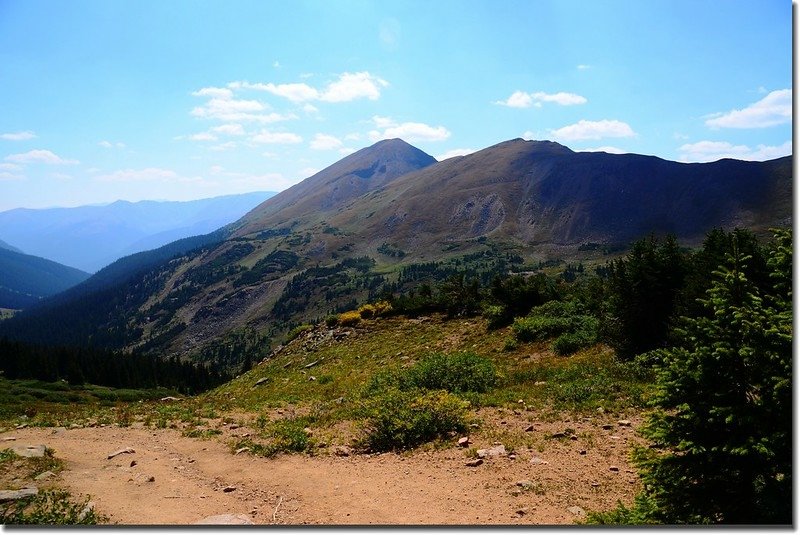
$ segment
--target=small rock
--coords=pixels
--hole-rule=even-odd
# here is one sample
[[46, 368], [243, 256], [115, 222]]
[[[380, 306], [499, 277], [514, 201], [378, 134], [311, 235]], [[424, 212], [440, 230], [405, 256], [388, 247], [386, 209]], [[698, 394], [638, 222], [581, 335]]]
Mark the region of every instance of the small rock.
[[147, 480], [147, 482], [155, 482], [155, 478], [154, 476], [150, 476]]
[[241, 448], [240, 448], [235, 451], [235, 455], [237, 455], [247, 451], [251, 451], [249, 447], [243, 447]]
[[607, 430], [613, 429], [613, 426], [610, 424], [603, 424], [602, 427], [602, 429]]
[[132, 460], [129, 465], [130, 467], [134, 467], [138, 464], [136, 460]]
[[480, 466], [484, 462], [482, 458], [477, 458], [479, 459], [474, 459], [466, 462], [465, 465], [468, 467], [475, 467]]
[[524, 507], [523, 507], [516, 510], [516, 514], [520, 516], [523, 516], [528, 513], [528, 508]]
[[254, 524], [250, 517], [244, 514], [221, 514], [206, 517], [193, 523], [196, 525], [252, 525]]
[[600, 483], [594, 482], [592, 482], [591, 485], [593, 488], [596, 488], [600, 486]]
[[34, 480], [39, 481], [49, 479], [55, 476], [54, 472], [48, 470], [34, 477]]
[[311, 436], [313, 435], [313, 432], [311, 428], [309, 427], [305, 427], [303, 430], [306, 435]]
[[586, 455], [587, 453], [587, 451], [585, 450], [580, 450], [579, 453], [581, 455]]
[[252, 386], [258, 386], [268, 381], [270, 379], [267, 377], [265, 377], [260, 379]]
[[239, 428], [240, 426], [237, 424], [233, 423], [229, 425], [229, 429], [234, 430]]
[[38, 494], [38, 489], [35, 487], [28, 487], [18, 490], [0, 490], [0, 503], [18, 500]]
[[526, 490], [533, 488], [534, 484], [532, 481], [528, 480], [522, 480], [516, 482], [516, 486], [520, 487]]
[[458, 446], [465, 448], [469, 446], [470, 441], [468, 437], [460, 437], [458, 441]]
[[534, 457], [530, 459], [530, 464], [539, 465], [545, 465], [549, 464], [549, 462], [539, 457]]
[[23, 429], [27, 427], [28, 425], [24, 423], [22, 424], [18, 424], [20, 425], [15, 426], [15, 429]]
[[180, 401], [181, 399], [176, 397], [170, 396], [166, 396], [168, 397], [161, 398], [160, 401], [167, 402]]
[[17, 438], [12, 436], [10, 437], [4, 437], [1, 439], [0, 440], [1, 441], [7, 442], [8, 441], [13, 441], [17, 440]]
[[536, 381], [534, 384], [534, 386], [540, 386], [548, 384], [545, 382], [547, 381]]
[[314, 376], [309, 376], [309, 381], [316, 381], [316, 377]]
[[563, 432], [556, 432], [551, 435], [551, 438], [555, 439], [562, 438], [566, 437], [566, 434]]
[[119, 455], [124, 454], [131, 454], [136, 453], [134, 449], [130, 447], [126, 448], [124, 448], [110, 454], [107, 457], [109, 460]]
[[30, 445], [28, 446], [14, 446], [11, 448], [14, 453], [19, 456], [29, 458], [35, 458], [44, 457], [46, 453], [46, 445]]
[[335, 447], [333, 451], [334, 455], [345, 457], [349, 456], [352, 452], [351, 448], [347, 446], [340, 445]]
[[237, 487], [230, 485], [223, 488], [223, 492], [228, 493], [235, 491], [237, 488]]
[[321, 362], [321, 358], [320, 360], [315, 361], [305, 365], [304, 368], [308, 369], [316, 365], [320, 362]]
[[619, 426], [624, 427], [629, 427], [632, 425], [630, 420], [620, 420], [617, 422]]
[[515, 460], [517, 458], [516, 454], [512, 453], [508, 455], [508, 458], [511, 460]]
[[615, 466], [610, 466], [609, 469], [610, 471], [615, 472], [619, 472], [619, 467]]
[[572, 506], [566, 510], [574, 515], [581, 517], [586, 516], [586, 511], [582, 508], [578, 506]]
[[506, 455], [506, 450], [504, 446], [500, 444], [487, 449], [480, 449], [476, 452], [479, 458], [493, 457], [497, 457]]
[[533, 432], [534, 430], [534, 425], [530, 424], [532, 425], [527, 426], [524, 430], [526, 432]]
[[472, 423], [468, 426], [471, 428], [472, 428], [476, 429], [479, 428], [479, 424], [477, 423]]

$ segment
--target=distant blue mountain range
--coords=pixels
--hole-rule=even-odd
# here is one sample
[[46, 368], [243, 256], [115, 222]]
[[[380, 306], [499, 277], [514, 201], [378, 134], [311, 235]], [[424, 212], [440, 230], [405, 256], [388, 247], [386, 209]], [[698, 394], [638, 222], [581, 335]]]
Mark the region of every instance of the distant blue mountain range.
[[186, 202], [150, 201], [135, 202], [119, 201], [104, 206], [84, 206], [72, 208], [29, 209], [21, 208], [0, 212], [0, 247], [44, 258], [91, 273], [126, 255], [155, 248], [185, 237], [205, 234], [237, 220], [265, 200], [273, 196], [275, 192], [254, 192], [245, 194], [231, 195]]

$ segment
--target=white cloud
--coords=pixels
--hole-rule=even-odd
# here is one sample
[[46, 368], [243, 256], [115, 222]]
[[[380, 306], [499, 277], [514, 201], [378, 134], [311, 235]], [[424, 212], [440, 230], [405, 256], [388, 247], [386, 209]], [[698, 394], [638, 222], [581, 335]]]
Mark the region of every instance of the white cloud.
[[575, 67], [579, 70], [586, 70], [591, 68], [591, 66], [586, 64], [580, 64]]
[[211, 128], [210, 130], [213, 132], [222, 134], [226, 135], [239, 136], [246, 135], [243, 127], [241, 124], [233, 123], [231, 124], [225, 124]]
[[357, 141], [361, 139], [362, 137], [360, 133], [350, 133], [346, 135], [345, 135], [344, 139], [350, 141]]
[[762, 161], [790, 155], [792, 154], [792, 144], [790, 140], [778, 146], [768, 146], [761, 144], [754, 149], [745, 145], [734, 145], [728, 142], [714, 141], [701, 141], [690, 144], [685, 144], [678, 148], [680, 160], [686, 162], [708, 162], [726, 158], [754, 161]]
[[5, 171], [18, 171], [23, 169], [24, 168], [20, 165], [12, 163], [0, 163], [0, 170]]
[[706, 125], [712, 128], [763, 128], [791, 122], [792, 116], [792, 96], [790, 88], [771, 92], [762, 99], [741, 110], [733, 110], [726, 113], [717, 114], [705, 121]]
[[[371, 120], [378, 130], [373, 130], [368, 133], [368, 138], [373, 142], [385, 139], [400, 138], [408, 142], [423, 141], [439, 141], [447, 139], [451, 134], [445, 127], [441, 126], [433, 127], [424, 123], [410, 122], [399, 124], [389, 117], [377, 116], [376, 114]], [[383, 128], [383, 132], [379, 131]]]
[[349, 147], [343, 147], [338, 149], [339, 154], [343, 156], [345, 156], [353, 153], [357, 151], [357, 149]]
[[0, 171], [0, 181], [23, 180], [26, 178], [22, 175], [6, 171]]
[[226, 170], [223, 166], [218, 165], [212, 165], [209, 169], [210, 173], [213, 174], [219, 174]]
[[527, 108], [533, 105], [539, 107], [542, 102], [550, 102], [564, 106], [584, 104], [588, 101], [585, 97], [573, 93], [561, 92], [550, 94], [543, 92], [538, 92], [528, 93], [521, 91], [516, 91], [504, 101], [496, 101], [495, 104], [516, 108]]
[[554, 130], [550, 130], [550, 134], [556, 138], [566, 140], [574, 140], [597, 139], [612, 137], [632, 137], [636, 135], [630, 126], [626, 123], [616, 120], [609, 120], [593, 121], [581, 120], [577, 123]]
[[233, 94], [231, 90], [226, 88], [206, 87], [192, 93], [192, 96], [211, 97], [223, 99], [228, 99], [232, 98]]
[[317, 150], [331, 150], [340, 148], [343, 144], [341, 140], [334, 136], [325, 134], [317, 133], [310, 144], [310, 148]]
[[50, 176], [55, 179], [60, 180], [64, 180], [64, 181], [73, 179], [73, 176], [68, 174], [56, 172], [54, 173], [50, 173]]
[[25, 153], [13, 154], [5, 157], [5, 161], [24, 164], [27, 163], [41, 163], [53, 165], [71, 165], [78, 164], [79, 161], [71, 159], [63, 159], [52, 152], [48, 150], [32, 150]]
[[291, 144], [300, 143], [303, 141], [302, 137], [294, 133], [276, 132], [270, 132], [263, 129], [260, 133], [255, 135], [250, 138], [250, 141], [261, 144]]
[[301, 169], [299, 172], [301, 179], [307, 178], [319, 172], [321, 170], [320, 169], [313, 167], [308, 167]]
[[273, 94], [287, 99], [295, 103], [318, 99], [320, 95], [318, 90], [304, 83], [277, 84], [269, 83], [267, 84], [251, 84], [250, 88], [267, 91]]
[[351, 101], [360, 98], [366, 98], [370, 100], [377, 100], [380, 96], [380, 92], [381, 88], [389, 86], [388, 82], [365, 71], [364, 72], [350, 73], [346, 72], [340, 75], [339, 80], [330, 84], [320, 96], [321, 100], [329, 102], [342, 102]]
[[305, 103], [302, 108], [305, 113], [310, 114], [318, 113], [318, 108], [313, 105], [309, 103]]
[[276, 60], [275, 60], [272, 65], [275, 68], [280, 68], [281, 66], [280, 62]]
[[190, 136], [189, 135], [189, 139], [195, 141], [217, 141], [218, 137], [208, 132], [203, 132], [201, 133], [194, 134]]
[[625, 154], [629, 152], [617, 147], [611, 146], [599, 146], [601, 147], [591, 148], [575, 149], [579, 152], [604, 152], [612, 154]]
[[33, 139], [37, 137], [35, 133], [31, 131], [21, 131], [23, 132], [5, 133], [0, 135], [0, 139], [7, 140], [15, 141], [19, 141]]
[[464, 156], [475, 152], [477, 149], [461, 148], [447, 150], [446, 152], [436, 156], [436, 160], [441, 161], [454, 157], [460, 156]]
[[126, 145], [124, 143], [120, 142], [113, 143], [106, 140], [101, 140], [103, 141], [98, 142], [98, 145], [105, 148], [125, 148]]
[[232, 141], [226, 142], [221, 144], [209, 147], [208, 149], [216, 152], [220, 152], [224, 151], [231, 150], [237, 147], [237, 143]]
[[330, 83], [322, 90], [313, 87], [305, 83], [289, 83], [285, 84], [236, 82], [231, 82], [228, 86], [235, 89], [241, 88], [265, 91], [297, 103], [312, 101], [345, 102], [363, 98], [374, 100], [379, 99], [381, 88], [390, 85], [384, 80], [365, 71], [354, 73], [343, 72], [336, 81]]
[[521, 138], [527, 141], [536, 140], [540, 138], [540, 135], [534, 132], [528, 130], [524, 132], [521, 136]]

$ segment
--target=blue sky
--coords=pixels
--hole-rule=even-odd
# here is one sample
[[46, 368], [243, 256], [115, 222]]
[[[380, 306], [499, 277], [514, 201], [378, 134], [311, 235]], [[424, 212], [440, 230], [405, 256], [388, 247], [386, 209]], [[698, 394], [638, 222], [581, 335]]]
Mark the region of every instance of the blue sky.
[[290, 1], [0, 0], [0, 208], [64, 206], [142, 199], [186, 200], [247, 191], [284, 189], [352, 152], [385, 137], [400, 137], [439, 159], [476, 150], [516, 137], [556, 140], [575, 150], [643, 153], [684, 162], [710, 161], [724, 157], [763, 160], [791, 154], [792, 20], [789, 0], [628, 0]]

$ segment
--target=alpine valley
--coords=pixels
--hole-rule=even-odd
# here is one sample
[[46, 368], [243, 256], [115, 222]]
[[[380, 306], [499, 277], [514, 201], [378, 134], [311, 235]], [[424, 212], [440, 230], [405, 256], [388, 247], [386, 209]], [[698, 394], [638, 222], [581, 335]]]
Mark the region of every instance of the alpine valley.
[[745, 228], [764, 236], [770, 227], [792, 226], [792, 157], [761, 162], [725, 159], [711, 163], [679, 163], [645, 155], [575, 152], [555, 142], [515, 139], [441, 162], [398, 138], [365, 147], [258, 205], [239, 220], [209, 234], [185, 239], [117, 260], [82, 283], [0, 323], [0, 335], [35, 343], [78, 346], [91, 345], [207, 361], [232, 370], [241, 366], [242, 348], [259, 348], [256, 355], [264, 355], [298, 325], [357, 307], [368, 301], [443, 280], [461, 271], [487, 284], [494, 275], [512, 272], [562, 271], [580, 264], [600, 266], [626, 251], [633, 241], [649, 235], [674, 235], [683, 246], [698, 246], [712, 228]]

